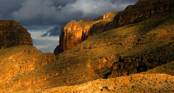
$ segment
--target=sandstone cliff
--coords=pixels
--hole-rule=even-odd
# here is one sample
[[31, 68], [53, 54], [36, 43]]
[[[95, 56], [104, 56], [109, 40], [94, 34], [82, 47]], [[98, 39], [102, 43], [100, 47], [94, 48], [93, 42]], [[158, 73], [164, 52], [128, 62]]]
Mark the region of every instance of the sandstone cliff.
[[70, 22], [62, 29], [62, 30], [60, 38], [60, 43], [59, 43], [60, 45], [56, 48], [54, 53], [57, 54], [62, 52], [73, 47], [79, 43], [80, 43], [80, 42], [82, 38], [82, 33], [83, 29], [79, 23], [74, 20]]
[[7, 48], [5, 47], [10, 47], [20, 45], [32, 45], [32, 40], [30, 35], [25, 28], [20, 25], [20, 24], [15, 21], [7, 20], [1, 20], [0, 23], [0, 49]]
[[[96, 34], [115, 28], [125, 25], [135, 23], [140, 22], [156, 14], [165, 13], [163, 12], [173, 11], [174, 3], [174, 1], [172, 0], [166, 0], [168, 1], [160, 0], [150, 0], [152, 1], [146, 0], [140, 0], [136, 3], [138, 4], [128, 6], [125, 10], [118, 13], [113, 13], [111, 12], [104, 15], [103, 18], [99, 17], [100, 18], [95, 19], [96, 21], [89, 25], [89, 23], [87, 28], [85, 31], [82, 29], [86, 29], [84, 27], [80, 28], [82, 30], [80, 31], [76, 31], [79, 32], [78, 35], [81, 31], [82, 34], [77, 38], [72, 38], [62, 39], [62, 38], [66, 38], [67, 36], [71, 36], [71, 33], [66, 33], [65, 29], [62, 30], [62, 32], [61, 37], [59, 43], [60, 45], [55, 49], [54, 54], [56, 54], [56, 55], [64, 51], [72, 48], [76, 45], [85, 40], [90, 36]], [[71, 46], [68, 46], [71, 44], [65, 40], [69, 40], [73, 41]], [[75, 31], [73, 30], [70, 32], [74, 33]], [[82, 23], [82, 25], [87, 25], [83, 23]], [[86, 37], [82, 39], [83, 36], [85, 36]], [[71, 24], [72, 24], [72, 22], [68, 23]], [[97, 21], [100, 20], [102, 20], [103, 21]], [[79, 25], [76, 26], [79, 27]], [[67, 26], [64, 27], [67, 28]], [[113, 19], [114, 17], [114, 21]], [[69, 28], [71, 28], [70, 26]], [[64, 33], [66, 34], [63, 34]]]
[[[74, 20], [70, 22], [62, 29], [59, 43], [59, 47], [58, 45], [54, 51], [54, 55], [55, 53], [56, 55], [60, 53], [69, 49], [71, 49], [77, 45], [78, 44], [87, 39], [89, 31], [91, 28], [91, 27], [102, 24], [103, 25], [105, 25], [107, 23], [112, 21], [114, 16], [118, 13], [112, 12], [108, 12], [110, 13], [106, 13], [101, 19], [101, 17], [97, 19], [93, 20], [87, 19], [87, 18], [83, 20], [81, 20], [78, 22]], [[104, 26], [101, 28], [99, 29], [103, 29]]]

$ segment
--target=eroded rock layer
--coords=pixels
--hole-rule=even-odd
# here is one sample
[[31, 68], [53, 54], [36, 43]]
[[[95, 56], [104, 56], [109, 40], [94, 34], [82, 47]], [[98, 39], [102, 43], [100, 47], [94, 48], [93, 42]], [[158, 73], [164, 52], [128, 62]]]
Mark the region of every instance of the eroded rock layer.
[[10, 47], [20, 45], [32, 45], [32, 40], [30, 35], [25, 28], [20, 25], [20, 24], [15, 21], [9, 20], [0, 20], [0, 49], [7, 48], [5, 47]]

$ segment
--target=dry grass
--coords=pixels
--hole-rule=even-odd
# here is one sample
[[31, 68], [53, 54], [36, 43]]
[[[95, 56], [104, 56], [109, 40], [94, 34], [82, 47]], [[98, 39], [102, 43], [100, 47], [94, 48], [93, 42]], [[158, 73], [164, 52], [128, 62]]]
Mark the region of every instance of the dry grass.
[[153, 69], [151, 69], [146, 72], [142, 72], [142, 73], [149, 74], [156, 74], [163, 73], [167, 74], [172, 75], [174, 76], [174, 61], [167, 63], [163, 65], [157, 67]]
[[[122, 77], [107, 79], [100, 79], [82, 84], [73, 86], [67, 86], [57, 87], [49, 89], [42, 89], [31, 91], [26, 92], [29, 93], [39, 93], [37, 92], [46, 93], [83, 93], [120, 93], [132, 93], [136, 92], [141, 93], [154, 93], [158, 92], [167, 93], [174, 92], [174, 88], [172, 86], [174, 83], [174, 76], [172, 76], [164, 74], [134, 74], [134, 75]], [[19, 93], [23, 93], [21, 90]], [[25, 91], [24, 93], [26, 93]]]

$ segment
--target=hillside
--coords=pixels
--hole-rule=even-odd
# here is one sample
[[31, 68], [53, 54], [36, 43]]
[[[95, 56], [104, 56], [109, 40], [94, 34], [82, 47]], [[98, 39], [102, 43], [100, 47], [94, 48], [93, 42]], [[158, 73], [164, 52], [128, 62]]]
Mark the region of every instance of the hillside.
[[124, 26], [99, 34], [90, 37], [86, 40], [81, 43], [74, 48], [66, 51], [55, 57], [53, 54], [44, 54], [40, 52], [35, 48], [23, 46], [13, 47], [5, 49], [0, 50], [1, 54], [6, 54], [3, 56], [1, 56], [1, 65], [0, 70], [2, 74], [1, 77], [1, 89], [3, 90], [10, 91], [29, 90], [45, 88], [52, 88], [57, 86], [68, 85], [74, 85], [83, 83], [97, 79], [127, 75], [134, 73], [145, 71], [147, 70], [174, 60], [173, 58], [174, 52], [174, 33], [173, 35], [174, 20], [173, 13], [167, 13], [163, 14], [157, 15], [149, 19], [139, 23]]
[[[51, 92], [58, 93], [98, 93], [132, 93], [136, 92], [141, 93], [161, 93], [159, 92], [166, 93], [173, 93], [174, 91], [173, 84], [174, 86], [174, 65], [174, 61], [173, 61], [171, 62], [170, 62], [165, 65], [163, 65], [146, 72], [143, 72], [143, 74], [133, 74], [129, 76], [124, 76], [115, 78], [105, 79], [100, 79], [88, 82], [83, 84], [72, 86], [64, 86], [47, 89], [40, 89], [32, 91], [29, 91], [29, 93], [32, 92], [53, 93]], [[25, 91], [20, 91], [17, 93], [21, 93]], [[165, 70], [169, 70], [170, 74]], [[164, 73], [168, 73], [169, 74], [164, 74]], [[160, 71], [158, 70], [161, 69]]]
[[[34, 46], [23, 45], [0, 49], [0, 92], [4, 93], [13, 92], [46, 92], [44, 93], [53, 92], [62, 93], [71, 92], [104, 92], [102, 93], [111, 92], [149, 92], [147, 93], [161, 92], [165, 93], [174, 92], [173, 85], [174, 87], [174, 68], [174, 21], [174, 12], [173, 3], [168, 4], [170, 0], [167, 0], [167, 3], [163, 3], [162, 5], [171, 6], [169, 10], [154, 14], [149, 17], [142, 19], [136, 22], [131, 23], [127, 23], [123, 25], [111, 26], [108, 28], [103, 28], [108, 31], [100, 31], [81, 41], [76, 44], [74, 44], [73, 48], [70, 48], [65, 51], [59, 50], [60, 51], [58, 55], [56, 55], [49, 53], [45, 54], [37, 50]], [[97, 21], [103, 25], [113, 24], [116, 17], [112, 17], [112, 21], [110, 20], [105, 23], [103, 19], [99, 18], [94, 20], [85, 19], [78, 22], [72, 21], [67, 24], [67, 29], [65, 26], [63, 31], [68, 31], [74, 33], [78, 32], [81, 33], [81, 29], [87, 24], [92, 24]], [[141, 0], [135, 5], [139, 7], [142, 3], [147, 4], [149, 0]], [[158, 4], [164, 0], [152, 0], [154, 5]], [[124, 12], [130, 9], [135, 9], [129, 6]], [[73, 42], [65, 40], [69, 44]], [[115, 14], [120, 16], [121, 12]], [[150, 9], [149, 5], [147, 9]], [[102, 18], [104, 18], [108, 15], [106, 15]], [[128, 14], [127, 16], [123, 18], [127, 18]], [[140, 17], [138, 14], [138, 19]], [[61, 33], [64, 35], [66, 33]], [[81, 36], [78, 37], [82, 38]]]

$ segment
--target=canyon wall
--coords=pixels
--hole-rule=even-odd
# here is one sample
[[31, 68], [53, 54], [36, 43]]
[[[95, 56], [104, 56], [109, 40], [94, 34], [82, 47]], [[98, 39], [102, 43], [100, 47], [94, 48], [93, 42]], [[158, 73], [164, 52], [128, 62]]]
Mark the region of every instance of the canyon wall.
[[9, 20], [1, 20], [0, 23], [0, 49], [1, 49], [14, 46], [21, 45], [33, 45], [32, 43], [32, 39], [30, 35], [27, 31], [27, 29], [26, 29], [20, 25], [20, 24], [15, 21]]

